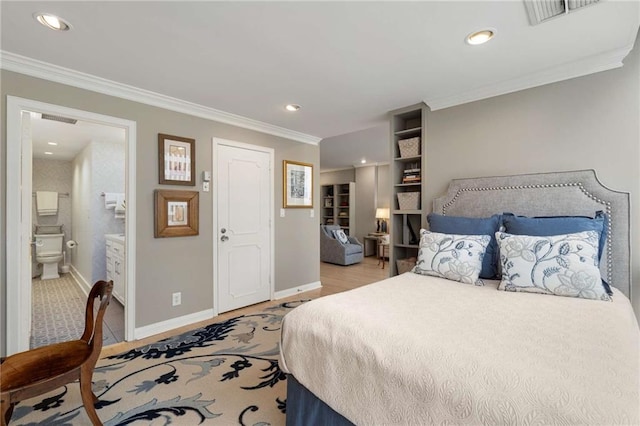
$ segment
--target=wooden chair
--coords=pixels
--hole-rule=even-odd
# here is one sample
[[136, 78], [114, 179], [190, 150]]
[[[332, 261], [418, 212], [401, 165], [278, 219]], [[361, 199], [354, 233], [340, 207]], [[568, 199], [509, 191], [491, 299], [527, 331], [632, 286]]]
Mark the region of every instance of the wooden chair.
[[[99, 357], [103, 341], [103, 318], [112, 294], [113, 282], [97, 281], [92, 288], [87, 301], [84, 333], [79, 340], [54, 344], [15, 354], [8, 357], [0, 364], [0, 425], [5, 426], [9, 423], [15, 405], [20, 401], [43, 394], [73, 381], [79, 380], [82, 399], [86, 411], [94, 426], [102, 424], [96, 413], [94, 405], [98, 399], [91, 390], [93, 370]], [[94, 299], [99, 296], [101, 300], [97, 314], [94, 319]]]

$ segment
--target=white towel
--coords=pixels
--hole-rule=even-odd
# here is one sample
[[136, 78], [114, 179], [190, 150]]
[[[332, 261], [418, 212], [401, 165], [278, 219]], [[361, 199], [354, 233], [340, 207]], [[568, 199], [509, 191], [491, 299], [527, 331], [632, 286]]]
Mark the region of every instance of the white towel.
[[125, 202], [125, 194], [123, 193], [118, 193], [116, 197], [115, 210], [114, 218], [125, 218], [126, 205]]
[[105, 209], [114, 209], [116, 206], [117, 199], [118, 193], [106, 193], [104, 194], [105, 204]]
[[56, 215], [58, 212], [58, 193], [50, 191], [36, 191], [37, 214], [40, 216], [47, 216]]

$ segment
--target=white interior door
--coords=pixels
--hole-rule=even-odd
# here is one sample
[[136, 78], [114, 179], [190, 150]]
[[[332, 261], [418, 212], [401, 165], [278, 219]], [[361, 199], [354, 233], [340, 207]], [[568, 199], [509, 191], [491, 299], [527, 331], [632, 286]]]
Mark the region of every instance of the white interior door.
[[271, 167], [273, 153], [263, 148], [241, 144], [218, 141], [216, 157], [216, 193], [214, 209], [218, 213], [215, 221], [214, 240], [216, 245], [217, 261], [217, 302], [218, 312], [224, 312], [267, 300], [272, 297], [272, 245], [271, 216], [273, 201], [273, 181]]

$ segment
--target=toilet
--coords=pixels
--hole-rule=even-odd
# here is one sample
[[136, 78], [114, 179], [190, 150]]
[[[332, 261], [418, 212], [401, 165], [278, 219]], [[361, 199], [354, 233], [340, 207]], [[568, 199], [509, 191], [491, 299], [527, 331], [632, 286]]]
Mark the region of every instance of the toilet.
[[[44, 280], [59, 278], [58, 269], [58, 264], [63, 258], [63, 243], [64, 235], [62, 232], [62, 226], [46, 226], [47, 230], [36, 227], [36, 233], [34, 234], [35, 242], [35, 260], [43, 265], [41, 279]], [[57, 233], [49, 233], [48, 232], [57, 230]], [[45, 231], [46, 233], [40, 232]]]

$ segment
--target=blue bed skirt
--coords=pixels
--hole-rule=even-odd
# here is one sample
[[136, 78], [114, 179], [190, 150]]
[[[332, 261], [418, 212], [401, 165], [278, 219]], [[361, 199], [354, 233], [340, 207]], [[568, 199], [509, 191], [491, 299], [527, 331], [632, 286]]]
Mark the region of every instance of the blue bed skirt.
[[296, 380], [293, 375], [287, 375], [287, 393], [286, 426], [303, 426], [320, 425], [343, 426], [354, 426], [351, 422], [331, 408]]

